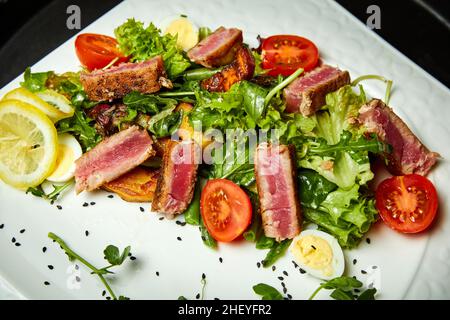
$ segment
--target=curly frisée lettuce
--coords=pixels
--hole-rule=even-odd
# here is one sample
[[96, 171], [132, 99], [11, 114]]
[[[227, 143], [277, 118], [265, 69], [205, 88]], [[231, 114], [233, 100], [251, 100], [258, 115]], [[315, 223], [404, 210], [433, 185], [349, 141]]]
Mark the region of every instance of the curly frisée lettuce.
[[177, 44], [177, 37], [169, 34], [161, 35], [161, 31], [151, 22], [145, 29], [143, 23], [129, 18], [125, 23], [116, 28], [114, 32], [120, 48], [122, 52], [131, 57], [132, 62], [147, 60], [158, 55], [162, 56], [165, 66], [169, 78], [174, 79], [186, 70], [191, 64]]

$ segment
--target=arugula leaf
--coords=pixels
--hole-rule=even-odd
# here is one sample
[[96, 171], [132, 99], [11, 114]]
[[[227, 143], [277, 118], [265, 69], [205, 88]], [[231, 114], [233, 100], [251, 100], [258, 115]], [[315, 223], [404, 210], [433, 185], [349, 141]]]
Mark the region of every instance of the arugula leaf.
[[21, 86], [27, 89], [32, 92], [37, 92], [42, 91], [46, 89], [46, 85], [47, 79], [54, 73], [50, 71], [47, 72], [31, 73], [31, 68], [29, 67], [25, 69], [24, 76], [24, 81], [20, 83]]
[[143, 23], [129, 18], [125, 23], [116, 28], [114, 32], [120, 48], [124, 54], [131, 57], [131, 61], [144, 61], [161, 54], [163, 59], [168, 76], [173, 79], [184, 72], [191, 64], [177, 44], [177, 36], [173, 36], [169, 34], [161, 35], [161, 31], [151, 23], [145, 28]]
[[105, 248], [104, 253], [105, 259], [113, 266], [117, 266], [122, 264], [126, 259], [127, 258], [129, 253], [130, 253], [131, 247], [127, 246], [121, 254], [119, 250], [116, 246], [112, 245], [109, 245]]
[[177, 100], [175, 99], [160, 97], [156, 95], [148, 94], [143, 94], [135, 91], [128, 94], [123, 98], [123, 102], [128, 108], [128, 110], [135, 110], [143, 113], [152, 115], [156, 114], [162, 110], [177, 105]]
[[191, 202], [188, 207], [184, 213], [185, 222], [191, 225], [200, 225], [200, 200], [201, 192], [200, 181], [197, 181], [192, 201]]
[[307, 169], [303, 169], [298, 172], [299, 188], [298, 188], [302, 206], [308, 206], [306, 207], [317, 208], [325, 200], [329, 193], [337, 189], [337, 185], [331, 182], [316, 172], [312, 170]]
[[239, 85], [239, 90], [243, 97], [243, 106], [247, 114], [252, 118], [256, 124], [264, 114], [266, 109], [266, 106], [264, 102], [265, 98], [267, 95], [267, 90], [262, 87], [255, 84], [251, 82], [245, 81], [241, 81]]
[[377, 291], [377, 289], [375, 288], [369, 288], [362, 292], [357, 299], [358, 300], [375, 300], [375, 295]]
[[275, 245], [276, 247], [277, 243], [274, 238], [272, 238], [265, 236], [264, 232], [262, 232], [256, 243], [256, 248], [259, 249], [272, 249]]
[[263, 267], [268, 267], [272, 265], [281, 257], [282, 257], [290, 245], [292, 241], [292, 239], [287, 239], [280, 242], [276, 242], [270, 250], [262, 262]]
[[74, 113], [73, 117], [62, 120], [57, 123], [57, 127], [58, 133], [64, 133], [69, 132], [75, 135], [78, 139], [83, 147], [83, 152], [91, 149], [99, 143], [102, 139], [93, 126], [93, 120], [86, 116], [86, 115], [82, 110], [76, 109]]
[[278, 290], [271, 286], [263, 283], [259, 283], [253, 287], [254, 292], [259, 295], [262, 296], [262, 300], [283, 300], [283, 296], [282, 295]]
[[[342, 276], [330, 280], [326, 282], [321, 284], [313, 293], [309, 298], [310, 301], [323, 289], [332, 290], [334, 291], [329, 295], [334, 299], [339, 300], [353, 300], [358, 299], [358, 296], [353, 294], [352, 290], [362, 287], [362, 283], [355, 278], [346, 276]], [[360, 295], [364, 294], [363, 299], [373, 297], [376, 291], [372, 290], [368, 292]]]
[[68, 181], [62, 185], [52, 185], [53, 189], [53, 191], [47, 194], [46, 194], [42, 188], [42, 184], [36, 187], [30, 187], [26, 190], [26, 194], [29, 193], [37, 197], [39, 197], [52, 201], [56, 201], [58, 198], [63, 192], [65, 190], [70, 186], [73, 184], [73, 179]]

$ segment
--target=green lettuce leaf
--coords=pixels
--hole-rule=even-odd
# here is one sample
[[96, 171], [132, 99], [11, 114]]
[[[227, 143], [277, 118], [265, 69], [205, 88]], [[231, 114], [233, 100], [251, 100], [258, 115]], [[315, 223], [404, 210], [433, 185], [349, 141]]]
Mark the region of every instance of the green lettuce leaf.
[[114, 32], [120, 48], [124, 54], [131, 56], [131, 61], [144, 61], [161, 54], [165, 65], [165, 68], [169, 78], [174, 79], [185, 71], [191, 64], [177, 44], [177, 37], [169, 34], [161, 35], [161, 31], [151, 23], [145, 29], [143, 23], [129, 18], [125, 23], [116, 28]]

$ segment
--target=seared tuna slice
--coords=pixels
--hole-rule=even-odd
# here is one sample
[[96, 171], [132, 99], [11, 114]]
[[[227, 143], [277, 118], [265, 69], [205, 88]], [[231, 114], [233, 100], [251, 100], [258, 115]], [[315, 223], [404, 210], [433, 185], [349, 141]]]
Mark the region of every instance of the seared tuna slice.
[[294, 161], [294, 157], [295, 151], [293, 146], [277, 145], [266, 143], [260, 143], [256, 150], [255, 163], [255, 167], [257, 186], [260, 203], [260, 211], [262, 219], [265, 236], [274, 238], [278, 241], [286, 239], [291, 239], [300, 233], [301, 223], [301, 212], [295, 176], [296, 168]]
[[253, 77], [255, 66], [254, 59], [249, 49], [242, 46], [238, 50], [234, 61], [219, 72], [215, 74], [211, 77], [202, 81], [201, 84], [202, 88], [211, 92], [224, 92], [229, 90], [232, 85], [242, 80], [249, 80]]
[[313, 114], [323, 106], [325, 105], [325, 98], [328, 93], [335, 91], [341, 87], [350, 83], [350, 78], [349, 73], [327, 65], [318, 67], [293, 81], [288, 87], [284, 89], [284, 95], [286, 102], [286, 111], [292, 113], [300, 112], [305, 116], [309, 116]]
[[374, 99], [359, 109], [359, 121], [367, 128], [368, 132], [377, 134], [378, 138], [388, 144], [392, 147], [391, 153], [386, 153], [385, 156], [388, 164], [388, 168], [391, 173], [396, 175], [413, 174], [426, 175], [434, 164], [439, 156], [437, 153], [429, 151], [413, 133], [403, 121], [395, 114], [391, 108], [384, 104], [381, 100]]
[[162, 167], [159, 178], [157, 183], [156, 190], [152, 204], [152, 211], [163, 213], [170, 219], [185, 211], [192, 199], [195, 185], [200, 154], [199, 146], [192, 140], [180, 142], [171, 140], [167, 142], [164, 152]]
[[227, 29], [223, 27], [220, 27], [210, 35], [201, 41], [193, 48], [189, 50], [187, 54], [190, 60], [209, 68], [222, 66], [231, 63], [233, 60], [236, 52], [241, 45], [243, 41], [242, 31], [238, 29], [234, 28]]
[[106, 138], [91, 150], [86, 153], [76, 161], [76, 169], [75, 173], [76, 187], [76, 192], [79, 193], [85, 190], [90, 191], [98, 188], [104, 184], [113, 180], [139, 165], [155, 153], [152, 147], [152, 141], [146, 130], [140, 130], [137, 126], [133, 126]]
[[83, 72], [80, 77], [81, 82], [90, 100], [97, 101], [106, 101], [121, 98], [133, 91], [137, 91], [141, 93], [153, 93], [159, 91], [163, 86], [171, 88], [172, 84], [166, 77], [163, 61], [160, 55], [149, 60], [138, 63], [124, 63], [118, 66], [115, 66], [105, 70], [96, 70], [89, 73]]

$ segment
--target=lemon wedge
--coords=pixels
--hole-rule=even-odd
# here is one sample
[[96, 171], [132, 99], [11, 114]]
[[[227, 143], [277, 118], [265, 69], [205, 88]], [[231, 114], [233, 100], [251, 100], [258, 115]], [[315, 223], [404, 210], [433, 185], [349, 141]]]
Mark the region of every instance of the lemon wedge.
[[62, 95], [52, 90], [46, 90], [42, 92], [35, 94], [24, 88], [20, 87], [9, 92], [4, 96], [3, 100], [8, 100], [12, 99], [21, 101], [31, 105], [38, 109], [48, 116], [54, 123], [62, 119], [67, 118], [72, 116], [74, 112], [73, 108], [72, 108], [68, 99]]
[[170, 34], [174, 36], [177, 35], [177, 42], [178, 46], [182, 48], [185, 51], [187, 51], [193, 47], [198, 43], [199, 36], [198, 29], [190, 20], [185, 17], [179, 17], [169, 23], [165, 29], [164, 34]]
[[16, 100], [2, 100], [0, 103], [0, 179], [9, 184], [17, 188], [22, 189], [39, 185], [49, 175], [54, 171], [57, 156], [57, 149], [58, 145], [57, 136], [57, 132], [52, 122], [43, 112], [31, 105], [22, 101]]
[[50, 176], [47, 177], [47, 180], [51, 182], [65, 182], [71, 179], [74, 175], [76, 167], [75, 162], [78, 158], [82, 156], [82, 149], [78, 141], [70, 134], [65, 133], [58, 135], [58, 154], [55, 169]]

